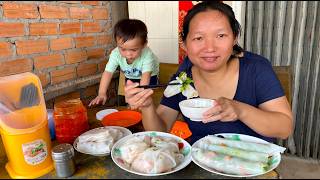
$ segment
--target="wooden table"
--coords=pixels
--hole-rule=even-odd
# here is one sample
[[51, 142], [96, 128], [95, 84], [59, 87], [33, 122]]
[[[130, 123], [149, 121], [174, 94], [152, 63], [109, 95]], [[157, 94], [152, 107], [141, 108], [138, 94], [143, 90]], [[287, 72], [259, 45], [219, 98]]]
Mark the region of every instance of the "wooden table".
[[[183, 169], [177, 172], [171, 174], [160, 176], [151, 177], [147, 176], [141, 176], [127, 172], [128, 171], [123, 170], [114, 163], [110, 155], [108, 156], [100, 157], [88, 155], [76, 152], [75, 155], [76, 170], [74, 174], [68, 178], [77, 179], [107, 179], [111, 178], [128, 179], [163, 179], [167, 178], [174, 179], [230, 179], [230, 177], [223, 176], [209, 172], [199, 167], [199, 166], [192, 162], [187, 166]], [[102, 126], [100, 121], [96, 120], [95, 116], [98, 111], [103, 108], [89, 108], [88, 111], [89, 124], [91, 129]], [[0, 178], [10, 178], [4, 167], [6, 162], [0, 159]], [[262, 176], [254, 177], [255, 179], [260, 178], [267, 179], [275, 179], [279, 178], [278, 174], [274, 171], [271, 172]], [[142, 122], [134, 126], [129, 128], [133, 133], [143, 131]], [[49, 173], [39, 178], [48, 179], [54, 179], [58, 178], [54, 170]], [[115, 107], [120, 110], [126, 109], [126, 107]], [[52, 145], [53, 146], [58, 144], [55, 140]]]

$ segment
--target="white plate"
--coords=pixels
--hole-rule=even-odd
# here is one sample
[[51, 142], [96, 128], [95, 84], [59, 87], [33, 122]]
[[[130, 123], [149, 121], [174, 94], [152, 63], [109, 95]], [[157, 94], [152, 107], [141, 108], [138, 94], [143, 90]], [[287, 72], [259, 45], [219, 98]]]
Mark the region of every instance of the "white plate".
[[[124, 138], [123, 138], [116, 143], [114, 145], [111, 151], [111, 156], [113, 161], [122, 169], [131, 173], [144, 176], [157, 176], [169, 174], [173, 173], [182, 169], [188, 165], [191, 161], [191, 146], [188, 142], [181, 138], [177, 136], [168, 133], [152, 131], [147, 131], [145, 132], [141, 132], [130, 135]], [[119, 147], [123, 144], [128, 140], [134, 137], [142, 137], [149, 136], [153, 136], [168, 137], [172, 138], [176, 140], [180, 143], [183, 143], [183, 148], [179, 151], [184, 155], [184, 159], [180, 164], [170, 171], [162, 173], [152, 174], [143, 173], [132, 170], [125, 164], [123, 162], [119, 156]]]
[[[269, 169], [266, 172], [259, 174], [242, 175], [228, 174], [222, 172], [216, 171], [216, 170], [205, 165], [198, 161], [193, 157], [193, 153], [191, 153], [192, 155], [192, 161], [199, 166], [204, 169], [210, 172], [221, 175], [225, 176], [234, 177], [252, 177], [262, 175], [267, 173], [271, 171], [277, 167], [280, 164], [281, 158], [280, 152], [272, 156], [271, 164]], [[215, 134], [215, 136], [222, 136], [227, 139], [237, 140], [250, 142], [259, 143], [263, 143], [267, 144], [268, 142], [262, 139], [255, 137], [247, 135], [231, 133], [221, 133], [219, 134]], [[192, 148], [198, 147], [198, 145], [203, 138], [201, 138], [192, 145]]]
[[[93, 129], [90, 130], [85, 132], [79, 136], [84, 135], [90, 133], [91, 133], [100, 129], [116, 129], [120, 130], [123, 134], [123, 137], [117, 140], [118, 141], [124, 137], [132, 134], [132, 132], [126, 128], [118, 126], [107, 126], [103, 127], [100, 127]], [[88, 152], [82, 151], [77, 148], [77, 145], [79, 141], [79, 137], [77, 137], [73, 144], [74, 147], [77, 151], [82, 153], [91, 155], [96, 156], [106, 156], [110, 154], [111, 153], [96, 154]]]
[[102, 110], [96, 113], [96, 118], [97, 120], [101, 120], [107, 115], [115, 112], [119, 112], [118, 111], [117, 109], [105, 109], [103, 110]]

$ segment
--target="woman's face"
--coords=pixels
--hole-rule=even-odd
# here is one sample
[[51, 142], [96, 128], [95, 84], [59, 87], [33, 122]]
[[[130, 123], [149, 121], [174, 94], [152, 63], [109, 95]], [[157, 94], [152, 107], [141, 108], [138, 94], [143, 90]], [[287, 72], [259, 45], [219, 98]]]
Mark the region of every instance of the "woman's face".
[[142, 51], [145, 46], [145, 44], [143, 44], [141, 39], [140, 38], [136, 38], [128, 40], [125, 42], [121, 41], [123, 40], [119, 38], [117, 38], [117, 45], [120, 52], [121, 56], [126, 58], [127, 62], [130, 64], [137, 58], [141, 55]]
[[227, 62], [233, 51], [233, 47], [236, 43], [236, 38], [235, 38], [227, 17], [219, 11], [215, 10], [208, 10], [210, 11], [201, 12], [194, 16], [189, 25], [189, 32], [187, 36], [184, 44], [184, 48], [193, 64], [199, 67], [204, 70], [209, 71], [213, 71], [220, 68]]

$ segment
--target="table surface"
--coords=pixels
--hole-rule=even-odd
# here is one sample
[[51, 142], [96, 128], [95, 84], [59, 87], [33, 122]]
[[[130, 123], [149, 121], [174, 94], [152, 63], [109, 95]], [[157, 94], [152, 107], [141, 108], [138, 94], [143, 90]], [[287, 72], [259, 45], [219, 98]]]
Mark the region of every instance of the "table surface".
[[[126, 178], [135, 179], [165, 179], [163, 178], [177, 179], [229, 179], [230, 177], [219, 175], [205, 170], [200, 167], [192, 162], [187, 166], [181, 170], [170, 174], [159, 176], [142, 176], [131, 173], [124, 170], [117, 166], [112, 160], [111, 155], [105, 156], [94, 156], [80, 153], [76, 152], [74, 157], [76, 166], [76, 170], [74, 174], [68, 178], [83, 179], [104, 179], [115, 178], [128, 179]], [[96, 120], [95, 115], [102, 108], [88, 108], [88, 116], [90, 127], [91, 129], [102, 126], [100, 121]], [[10, 177], [5, 169], [5, 164], [7, 161], [7, 159], [0, 159], [0, 179], [5, 178], [10, 178]], [[258, 178], [267, 179], [276, 179], [280, 177], [276, 171], [272, 171], [264, 175], [253, 178]], [[143, 131], [142, 122], [134, 126], [129, 128], [133, 133]], [[40, 177], [46, 179], [54, 179], [59, 178], [56, 176], [55, 169], [49, 173], [45, 175]], [[56, 141], [52, 141], [52, 147], [58, 144]], [[115, 107], [120, 110], [126, 109], [125, 107]]]

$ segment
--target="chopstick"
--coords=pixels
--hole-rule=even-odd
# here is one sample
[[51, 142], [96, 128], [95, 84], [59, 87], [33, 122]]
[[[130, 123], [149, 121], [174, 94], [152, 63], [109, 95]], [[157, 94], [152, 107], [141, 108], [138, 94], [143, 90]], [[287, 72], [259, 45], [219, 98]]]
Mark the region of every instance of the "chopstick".
[[146, 88], [144, 89], [154, 88], [165, 87], [171, 85], [180, 85], [180, 83], [170, 83], [168, 84], [164, 84], [150, 85], [142, 85], [137, 87], [140, 88]]

